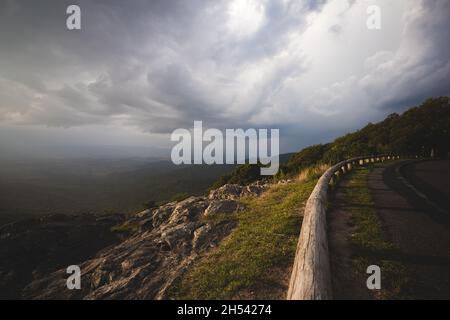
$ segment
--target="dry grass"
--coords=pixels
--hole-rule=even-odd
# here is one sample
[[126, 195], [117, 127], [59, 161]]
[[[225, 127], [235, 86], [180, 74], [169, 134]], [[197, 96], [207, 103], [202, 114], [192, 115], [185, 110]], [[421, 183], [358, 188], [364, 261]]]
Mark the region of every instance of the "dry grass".
[[249, 198], [241, 200], [246, 204], [246, 210], [237, 214], [233, 217], [228, 217], [238, 221], [238, 226], [229, 237], [222, 242], [216, 250], [204, 257], [171, 288], [169, 296], [176, 299], [235, 299], [239, 298], [252, 299], [276, 299], [283, 298], [287, 288], [286, 277], [290, 276], [290, 269], [293, 263], [301, 224], [299, 210], [309, 196], [317, 181], [315, 178], [304, 182], [295, 181], [288, 184], [275, 185], [258, 198]]
[[299, 182], [303, 182], [307, 181], [311, 179], [316, 179], [320, 177], [324, 172], [330, 168], [330, 165], [326, 164], [320, 164], [315, 166], [314, 166], [304, 169], [297, 175], [296, 180]]

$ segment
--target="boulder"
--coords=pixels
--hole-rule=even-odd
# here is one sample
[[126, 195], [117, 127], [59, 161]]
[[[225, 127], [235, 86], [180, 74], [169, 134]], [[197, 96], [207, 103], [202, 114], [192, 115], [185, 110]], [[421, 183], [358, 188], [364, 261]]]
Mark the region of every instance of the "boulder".
[[204, 212], [204, 216], [206, 217], [210, 217], [219, 214], [226, 214], [235, 213], [243, 210], [245, 207], [243, 204], [233, 200], [210, 200], [209, 205]]

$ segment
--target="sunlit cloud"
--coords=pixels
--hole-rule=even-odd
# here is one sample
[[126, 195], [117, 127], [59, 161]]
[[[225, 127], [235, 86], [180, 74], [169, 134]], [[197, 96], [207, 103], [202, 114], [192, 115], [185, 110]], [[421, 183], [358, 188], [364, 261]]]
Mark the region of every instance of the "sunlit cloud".
[[[344, 133], [381, 118], [392, 111], [400, 111], [432, 95], [448, 95], [450, 79], [450, 45], [448, 41], [450, 2], [445, 0], [297, 1], [292, 0], [178, 1], [79, 1], [83, 14], [83, 26], [81, 32], [73, 33], [65, 30], [64, 15], [68, 1], [3, 1], [0, 7], [0, 126], [55, 128], [79, 134], [75, 129], [84, 127], [113, 127], [132, 143], [137, 131], [148, 137], [148, 143], [169, 143], [168, 134], [177, 128], [192, 126], [193, 120], [202, 120], [207, 126], [220, 128], [253, 127], [277, 127], [281, 129], [282, 148], [295, 150], [307, 143], [322, 142], [339, 133]], [[382, 29], [375, 31], [366, 29], [367, 5], [378, 4], [382, 11]]]

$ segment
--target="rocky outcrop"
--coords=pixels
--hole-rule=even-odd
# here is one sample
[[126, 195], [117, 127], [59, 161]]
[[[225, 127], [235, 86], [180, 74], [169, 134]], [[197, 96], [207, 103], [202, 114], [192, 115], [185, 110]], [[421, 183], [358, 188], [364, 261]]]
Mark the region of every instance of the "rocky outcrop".
[[20, 298], [23, 287], [34, 280], [44, 277], [50, 273], [65, 266], [80, 263], [92, 257], [105, 247], [118, 243], [120, 239], [109, 229], [113, 226], [124, 221], [125, 217], [121, 215], [98, 216], [89, 214], [73, 216], [61, 215], [51, 215], [39, 218], [25, 220], [20, 222], [8, 224], [0, 228], [0, 299], [15, 299]]
[[[239, 212], [245, 208], [239, 201], [241, 197], [258, 196], [269, 188], [268, 184], [256, 183], [249, 186], [227, 185], [212, 191], [206, 197], [191, 197], [179, 202], [172, 202], [155, 209], [142, 211], [125, 222], [139, 227], [121, 243], [103, 249], [94, 256], [79, 264], [82, 273], [81, 280], [82, 286], [81, 290], [67, 290], [66, 285], [67, 274], [64, 268], [36, 278], [23, 289], [21, 297], [30, 299], [167, 299], [168, 290], [175, 281], [200, 257], [219, 244], [233, 229], [237, 223], [235, 219], [226, 219], [227, 215]], [[67, 265], [74, 264], [67, 261]]]
[[269, 185], [265, 183], [261, 182], [257, 182], [251, 185], [243, 186], [235, 184], [227, 184], [221, 187], [210, 192], [208, 198], [211, 200], [234, 200], [238, 199], [242, 197], [251, 196], [258, 196], [265, 191], [266, 191]]

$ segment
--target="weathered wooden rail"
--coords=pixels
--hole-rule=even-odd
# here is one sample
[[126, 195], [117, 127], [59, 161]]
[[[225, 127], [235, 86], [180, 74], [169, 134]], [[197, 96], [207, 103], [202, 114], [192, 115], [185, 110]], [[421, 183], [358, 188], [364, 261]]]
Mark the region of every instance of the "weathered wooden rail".
[[352, 170], [354, 166], [391, 160], [399, 158], [398, 156], [378, 155], [380, 156], [368, 156], [353, 158], [339, 163], [327, 170], [321, 177], [316, 185], [307, 202], [305, 207], [303, 221], [299, 239], [293, 268], [287, 295], [287, 300], [323, 300], [332, 299], [332, 290], [329, 257], [327, 233], [326, 212], [328, 187], [342, 175]]

